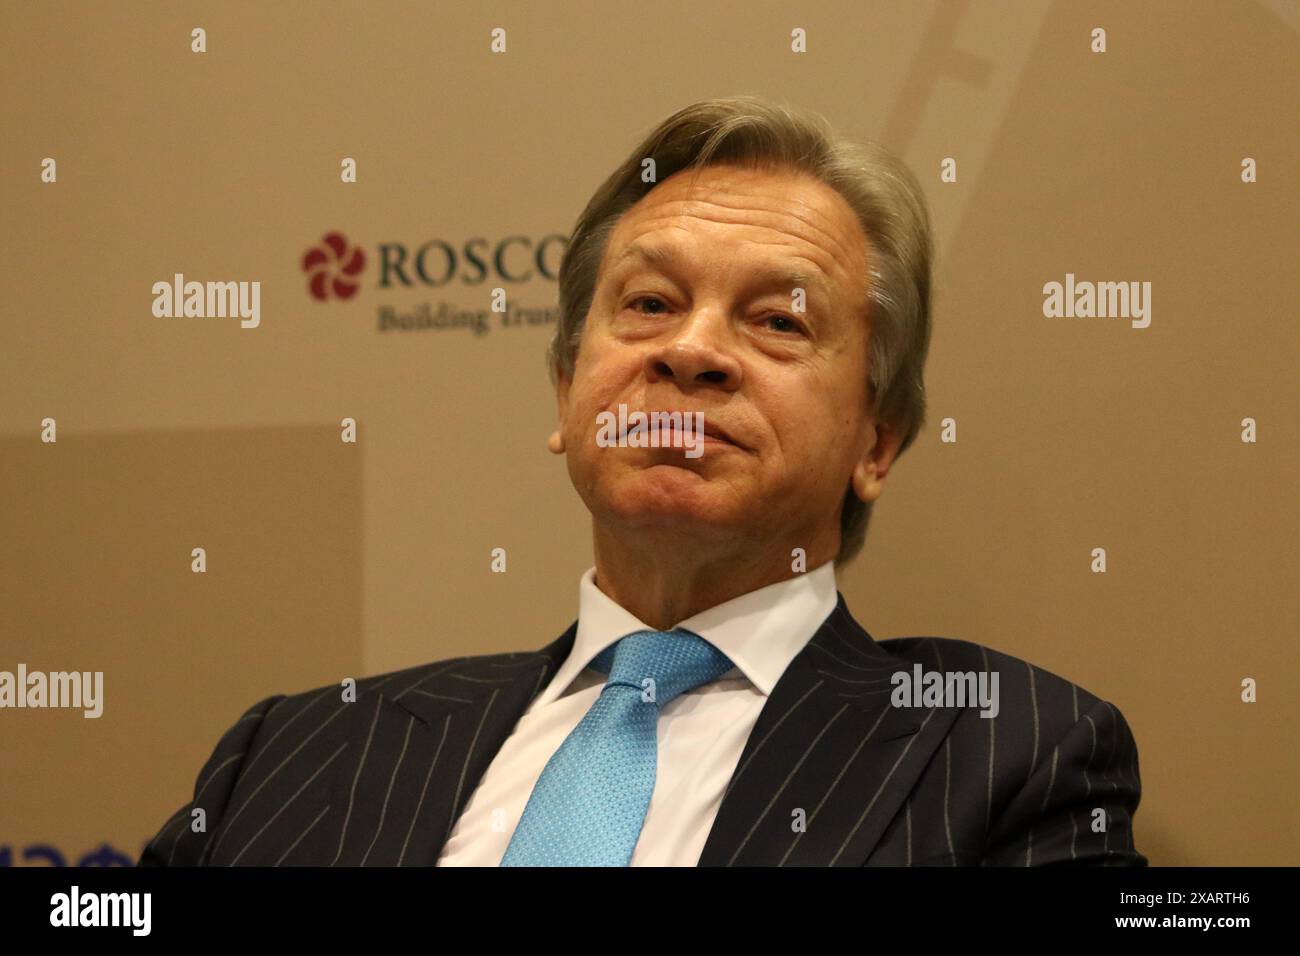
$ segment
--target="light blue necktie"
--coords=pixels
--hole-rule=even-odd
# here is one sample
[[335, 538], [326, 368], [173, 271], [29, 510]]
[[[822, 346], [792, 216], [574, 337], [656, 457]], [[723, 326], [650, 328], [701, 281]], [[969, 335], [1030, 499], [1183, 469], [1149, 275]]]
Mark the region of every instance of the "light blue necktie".
[[609, 675], [602, 693], [548, 761], [533, 790], [501, 862], [501, 866], [628, 866], [640, 834], [655, 783], [657, 756], [657, 722], [660, 709], [683, 692], [717, 679], [733, 667], [731, 660], [697, 634], [680, 628], [670, 631], [643, 630], [629, 634], [597, 655], [590, 666]]

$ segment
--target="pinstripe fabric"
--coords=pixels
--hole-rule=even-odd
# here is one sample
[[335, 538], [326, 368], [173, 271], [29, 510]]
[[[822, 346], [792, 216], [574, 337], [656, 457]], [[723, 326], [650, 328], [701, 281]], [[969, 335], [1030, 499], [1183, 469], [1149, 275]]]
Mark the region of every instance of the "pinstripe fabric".
[[[1133, 843], [1132, 820], [1140, 798], [1137, 746], [1120, 710], [1075, 685], [1011, 656], [964, 641], [923, 637], [876, 642], [851, 617], [841, 594], [836, 608], [778, 681], [751, 732], [699, 861], [700, 865], [1146, 865]], [[343, 703], [337, 686], [261, 700], [230, 727], [197, 777], [193, 800], [169, 819], [145, 849], [140, 865], [433, 866], [461, 810], [517, 720], [566, 657], [577, 628], [574, 624], [554, 642], [535, 652], [458, 658], [358, 681], [356, 702]], [[994, 719], [979, 718], [978, 708], [896, 708], [890, 705], [890, 675], [920, 662], [926, 670], [998, 671], [1001, 709]], [[207, 829], [194, 832], [191, 809], [205, 809]]]

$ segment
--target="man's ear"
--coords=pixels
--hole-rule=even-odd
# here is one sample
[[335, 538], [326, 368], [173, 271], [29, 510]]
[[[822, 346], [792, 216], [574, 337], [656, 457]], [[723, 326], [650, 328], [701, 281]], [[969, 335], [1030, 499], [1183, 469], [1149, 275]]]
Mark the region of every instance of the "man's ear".
[[902, 438], [901, 433], [886, 422], [874, 422], [867, 425], [869, 436], [865, 451], [854, 467], [851, 483], [857, 497], [864, 502], [874, 501], [882, 493], [884, 480], [893, 461], [898, 453]]
[[564, 427], [568, 406], [568, 399], [571, 382], [569, 378], [561, 368], [557, 373], [557, 394], [558, 424], [556, 429], [550, 436], [548, 440], [548, 449], [554, 454], [561, 454], [565, 451], [564, 436]]

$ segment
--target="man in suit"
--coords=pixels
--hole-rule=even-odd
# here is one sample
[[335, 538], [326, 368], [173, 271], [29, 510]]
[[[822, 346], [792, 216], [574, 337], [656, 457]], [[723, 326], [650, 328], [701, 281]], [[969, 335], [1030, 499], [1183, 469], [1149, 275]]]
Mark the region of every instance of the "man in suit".
[[[193, 797], [144, 849], [141, 865], [1010, 865], [1147, 863], [1134, 846], [1132, 819], [1140, 798], [1136, 742], [1115, 706], [1036, 666], [971, 642], [930, 637], [875, 641], [851, 615], [833, 575], [861, 549], [868, 517], [892, 462], [914, 439], [924, 418], [923, 366], [929, 339], [930, 227], [920, 186], [900, 161], [878, 146], [841, 142], [819, 120], [749, 97], [695, 103], [661, 123], [597, 191], [580, 218], [560, 269], [561, 320], [549, 355], [560, 421], [550, 440], [592, 516], [594, 564], [580, 579], [577, 621], [541, 650], [457, 658], [358, 681], [354, 699], [335, 686], [260, 701], [229, 729], [198, 776]], [[648, 432], [628, 423], [627, 411], [682, 415]]]

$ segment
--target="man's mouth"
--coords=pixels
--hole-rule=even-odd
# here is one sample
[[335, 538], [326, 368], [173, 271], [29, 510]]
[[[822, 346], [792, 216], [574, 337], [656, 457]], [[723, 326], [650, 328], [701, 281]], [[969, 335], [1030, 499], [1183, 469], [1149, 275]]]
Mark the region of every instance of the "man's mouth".
[[[688, 439], [718, 442], [743, 449], [744, 445], [734, 439], [729, 431], [709, 419], [705, 413], [680, 410], [657, 410], [643, 412], [647, 421], [643, 429], [644, 434], [651, 435], [657, 428], [662, 444], [670, 444], [661, 440], [667, 438], [674, 446], [682, 444]], [[629, 427], [619, 432], [620, 441], [626, 439]], [[697, 415], [702, 416], [702, 428], [696, 429]]]

